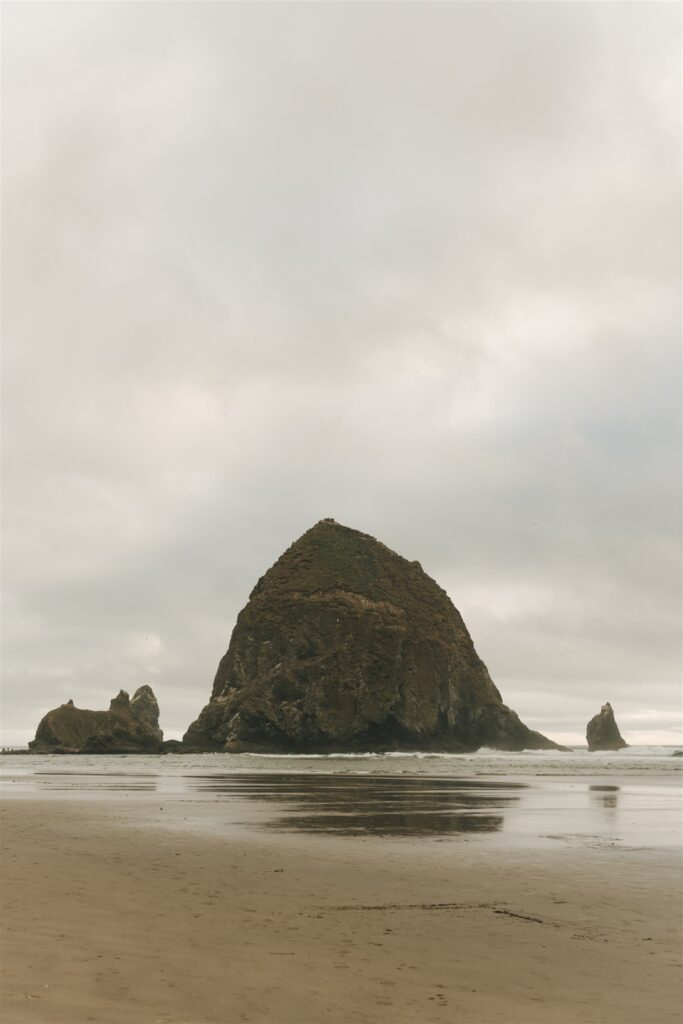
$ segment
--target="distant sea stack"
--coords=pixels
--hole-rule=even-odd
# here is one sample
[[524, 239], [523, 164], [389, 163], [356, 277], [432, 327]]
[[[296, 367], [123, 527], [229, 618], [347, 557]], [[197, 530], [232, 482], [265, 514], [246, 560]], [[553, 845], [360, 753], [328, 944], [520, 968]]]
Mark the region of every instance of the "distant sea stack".
[[471, 751], [485, 745], [505, 750], [564, 749], [526, 726], [505, 703], [477, 654], [463, 620], [445, 592], [423, 571], [419, 563], [406, 560], [369, 536], [325, 518], [296, 541], [258, 582], [238, 617], [227, 652], [219, 664], [210, 701], [182, 738], [186, 749], [207, 751], [336, 752], [408, 750]]
[[628, 746], [621, 736], [616, 722], [611, 704], [607, 702], [602, 707], [599, 713], [590, 720], [587, 725], [586, 735], [589, 751], [599, 751], [603, 750], [612, 751], [618, 750]]
[[123, 689], [111, 701], [108, 711], [93, 711], [75, 707], [72, 700], [48, 712], [39, 723], [35, 739], [28, 744], [31, 752], [67, 754], [74, 753], [105, 754], [158, 753], [162, 750], [163, 734], [159, 726], [159, 707], [151, 687], [146, 685], [137, 689], [132, 699]]

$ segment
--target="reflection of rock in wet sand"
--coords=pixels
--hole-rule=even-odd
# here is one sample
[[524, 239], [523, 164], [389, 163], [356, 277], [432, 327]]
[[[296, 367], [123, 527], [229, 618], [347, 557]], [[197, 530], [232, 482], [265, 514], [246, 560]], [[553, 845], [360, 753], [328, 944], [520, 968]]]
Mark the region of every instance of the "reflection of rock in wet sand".
[[619, 786], [609, 785], [590, 785], [589, 791], [593, 800], [607, 809], [613, 809], [617, 807], [618, 800]]
[[393, 811], [386, 813], [291, 815], [282, 817], [269, 822], [266, 827], [279, 831], [291, 831], [345, 835], [397, 836], [443, 835], [447, 834], [493, 832], [502, 829], [503, 817], [499, 815], [458, 814], [449, 812], [433, 813], [418, 811], [406, 814]]
[[266, 823], [265, 827], [272, 830], [343, 835], [427, 836], [499, 831], [503, 824], [503, 811], [510, 803], [520, 800], [518, 791], [527, 787], [519, 783], [449, 779], [368, 777], [356, 778], [272, 774], [246, 777], [237, 775], [198, 778], [194, 782], [202, 792], [236, 796], [277, 805], [281, 813]]

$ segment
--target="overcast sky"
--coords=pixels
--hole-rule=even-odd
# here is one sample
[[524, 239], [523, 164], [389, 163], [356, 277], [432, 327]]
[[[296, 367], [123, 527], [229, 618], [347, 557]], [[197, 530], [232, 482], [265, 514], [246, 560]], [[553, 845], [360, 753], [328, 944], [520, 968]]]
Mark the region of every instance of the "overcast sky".
[[103, 708], [117, 690], [152, 684], [167, 737], [179, 736], [205, 703], [236, 617], [257, 579], [291, 542], [323, 516], [367, 532], [425, 568], [451, 595], [506, 702], [531, 726], [567, 743], [584, 741], [586, 721], [609, 699], [627, 741], [679, 743], [681, 720], [680, 6], [676, 3], [7, 3], [3, 5], [4, 527], [3, 743], [26, 743], [45, 711], [71, 698], [82, 707]]

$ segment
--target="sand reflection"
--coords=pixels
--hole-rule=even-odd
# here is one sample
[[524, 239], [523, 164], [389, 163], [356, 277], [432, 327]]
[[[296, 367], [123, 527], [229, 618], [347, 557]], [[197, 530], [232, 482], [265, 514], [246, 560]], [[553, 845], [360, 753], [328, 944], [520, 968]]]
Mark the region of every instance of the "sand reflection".
[[606, 809], [617, 809], [618, 797], [620, 787], [616, 785], [590, 785], [589, 790], [592, 800]]
[[230, 798], [237, 797], [271, 805], [276, 814], [261, 826], [270, 830], [354, 836], [431, 836], [493, 832], [502, 830], [505, 809], [519, 800], [525, 785], [503, 781], [461, 779], [382, 777], [341, 777], [337, 776], [264, 774], [257, 776], [230, 775], [194, 777], [193, 784], [202, 792]]

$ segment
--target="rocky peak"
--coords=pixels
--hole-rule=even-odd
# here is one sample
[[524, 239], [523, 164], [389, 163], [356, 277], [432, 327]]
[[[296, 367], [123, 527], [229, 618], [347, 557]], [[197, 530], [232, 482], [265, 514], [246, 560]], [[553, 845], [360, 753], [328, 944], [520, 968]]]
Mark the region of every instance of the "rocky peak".
[[218, 666], [210, 701], [184, 738], [187, 746], [198, 749], [309, 751], [415, 749], [470, 750], [486, 744], [511, 749], [557, 746], [526, 727], [504, 703], [475, 649], [462, 618], [442, 588], [422, 570], [419, 561], [408, 561], [372, 537], [327, 518], [320, 521], [289, 547], [257, 583], [238, 618], [228, 650]]
[[72, 700], [48, 712], [39, 723], [35, 739], [28, 745], [34, 753], [155, 753], [161, 749], [163, 735], [158, 725], [158, 704], [150, 687], [144, 686], [137, 690], [131, 703], [128, 693], [122, 690], [110, 701], [109, 709], [105, 711], [94, 711], [75, 707]]
[[616, 722], [611, 704], [607, 701], [601, 708], [600, 712], [588, 722], [586, 735], [589, 751], [608, 750], [618, 750], [628, 746], [621, 735]]
[[125, 690], [120, 690], [118, 694], [111, 699], [109, 710], [112, 712], [118, 712], [128, 710], [130, 702], [129, 694]]
[[153, 733], [158, 734], [160, 741], [163, 735], [159, 727], [159, 706], [152, 689], [149, 685], [143, 685], [136, 690], [130, 703], [130, 711], [134, 718], [145, 726]]

